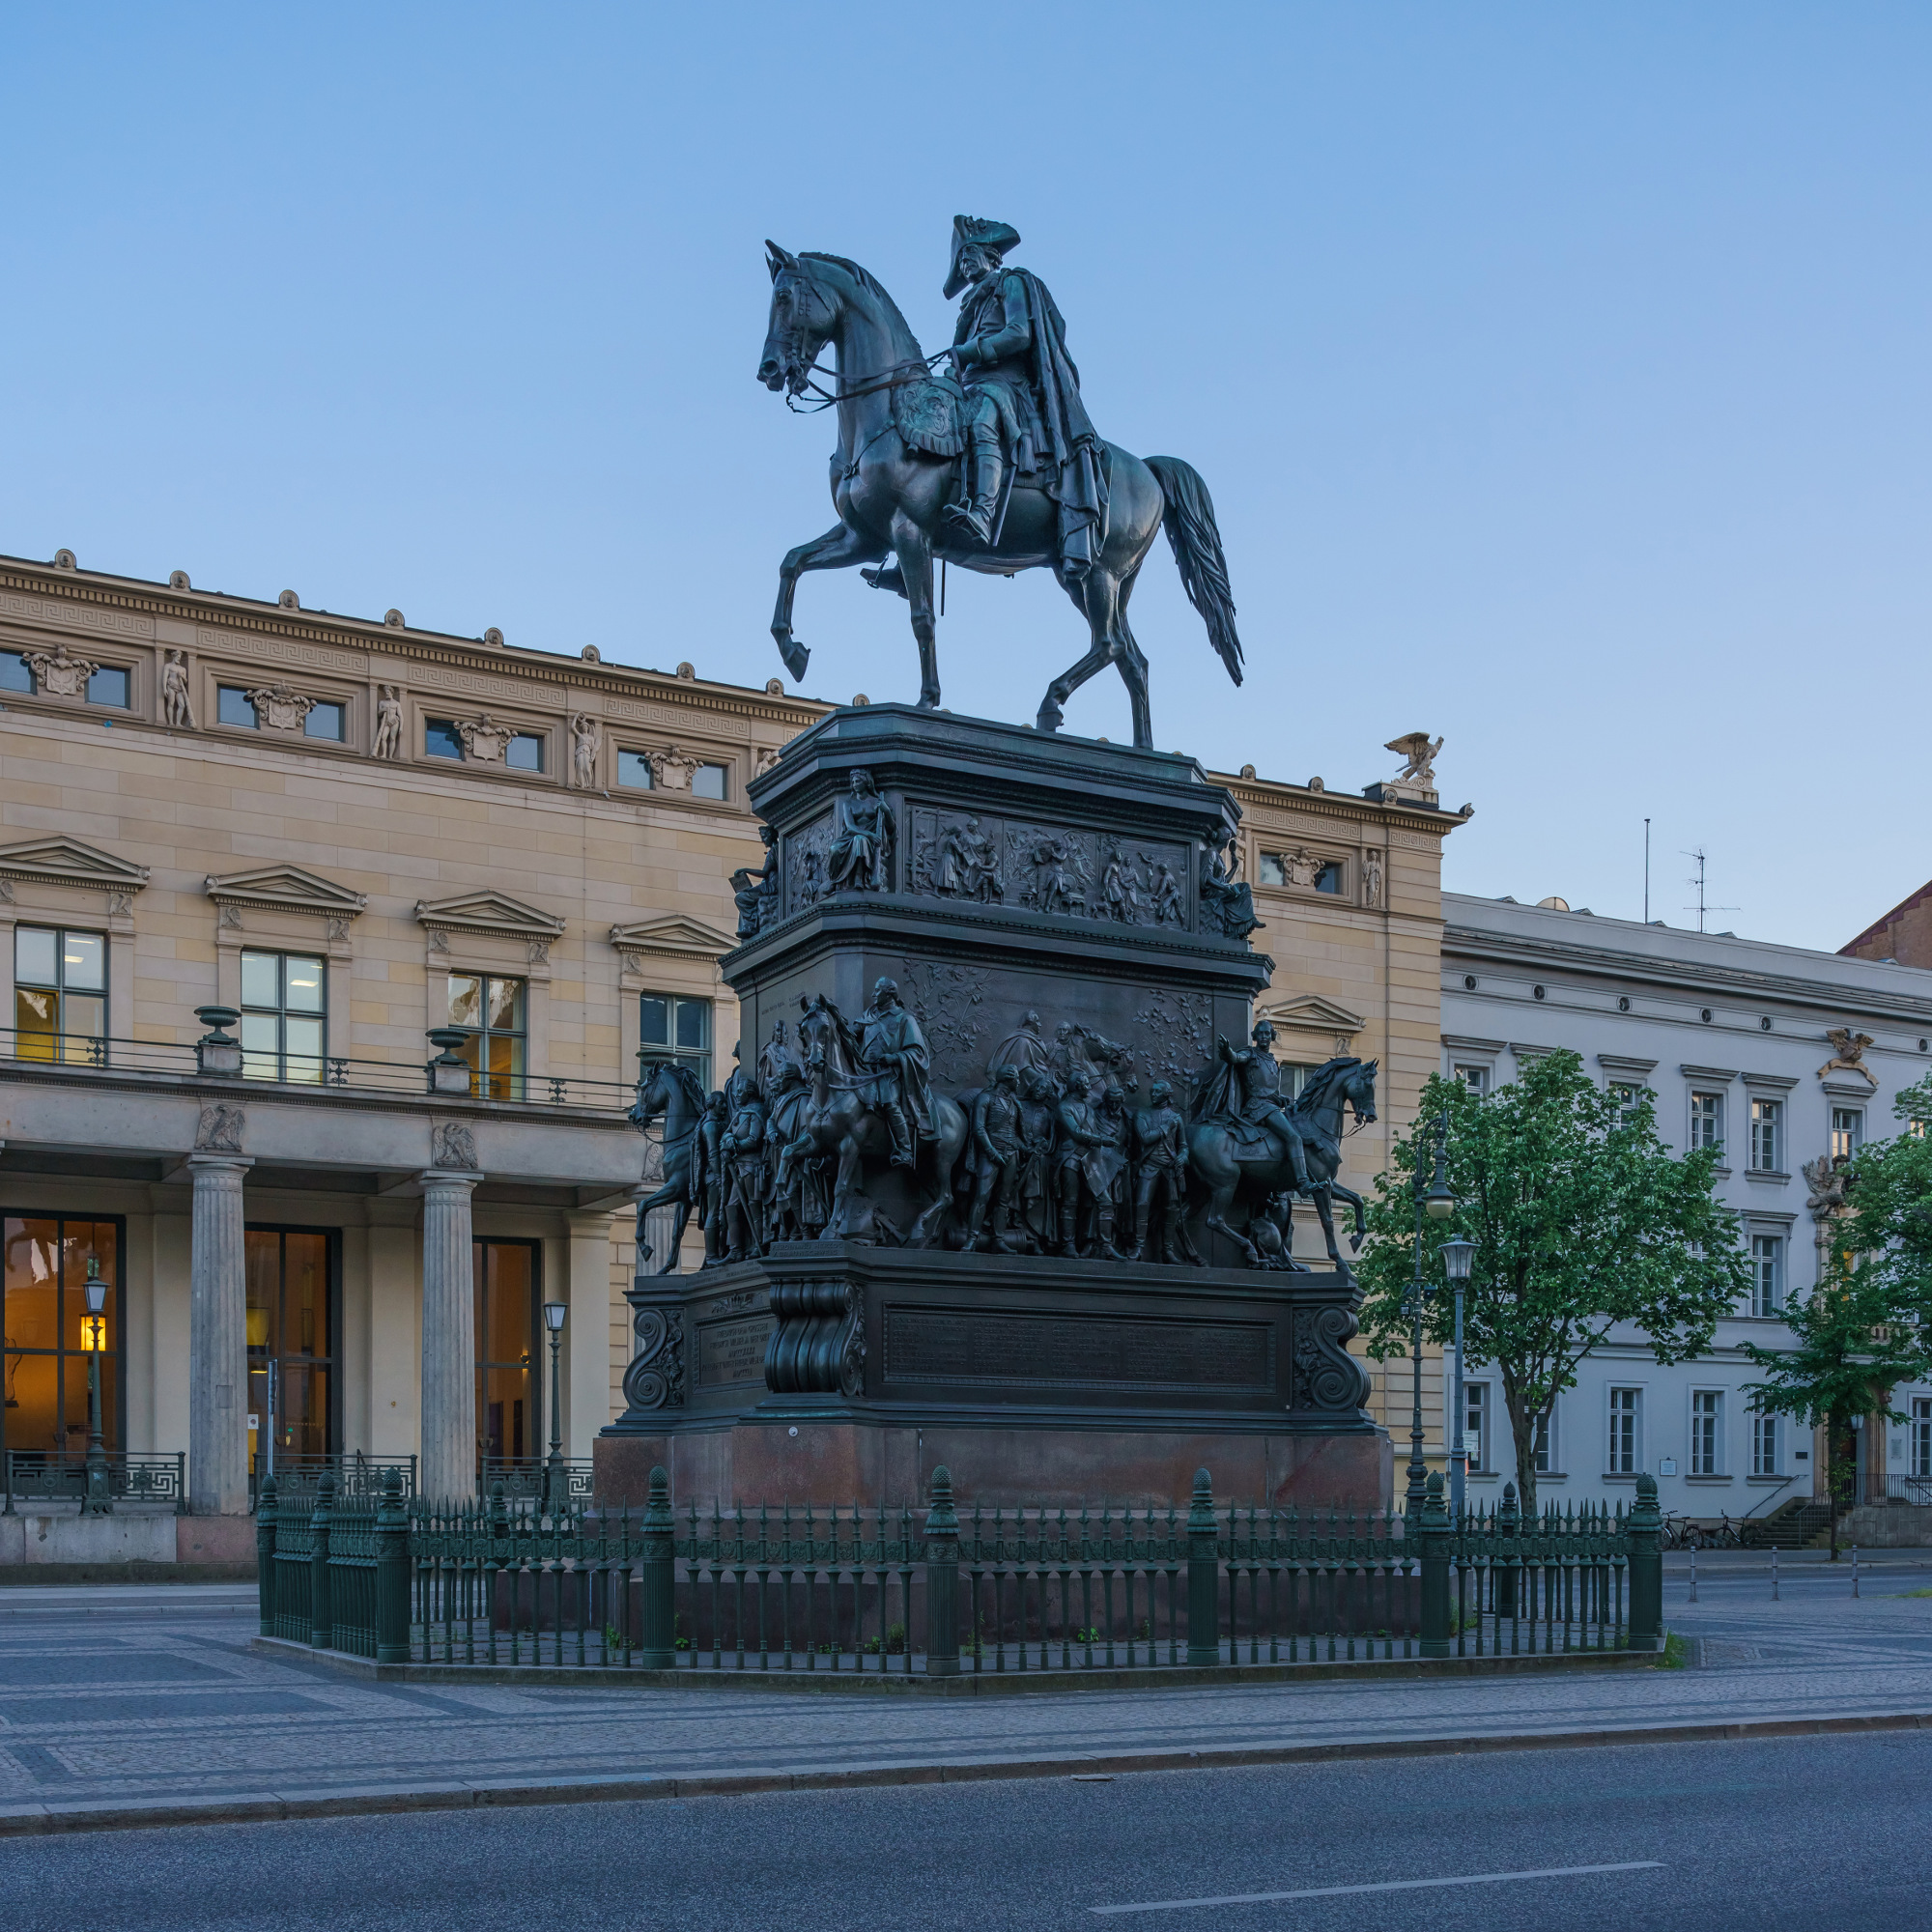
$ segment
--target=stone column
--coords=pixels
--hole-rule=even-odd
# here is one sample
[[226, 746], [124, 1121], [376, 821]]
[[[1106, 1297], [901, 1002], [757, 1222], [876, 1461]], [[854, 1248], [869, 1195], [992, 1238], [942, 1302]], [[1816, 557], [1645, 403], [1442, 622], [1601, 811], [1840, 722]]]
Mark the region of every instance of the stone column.
[[565, 1337], [565, 1403], [564, 1454], [574, 1459], [590, 1458], [595, 1435], [613, 1418], [612, 1348], [613, 1309], [622, 1313], [624, 1333], [628, 1336], [630, 1312], [612, 1288], [611, 1209], [571, 1211], [565, 1215], [569, 1231], [568, 1327]]
[[247, 1356], [243, 1177], [253, 1160], [230, 1153], [194, 1153], [186, 1161], [192, 1177], [190, 1312], [189, 1489], [191, 1509], [195, 1515], [246, 1515], [249, 1505], [247, 1464]]
[[472, 1257], [471, 1193], [483, 1175], [474, 1171], [431, 1169], [418, 1176], [424, 1190], [420, 1454], [417, 1484], [421, 1494], [437, 1501], [466, 1498], [474, 1492], [476, 1474], [474, 1293]]

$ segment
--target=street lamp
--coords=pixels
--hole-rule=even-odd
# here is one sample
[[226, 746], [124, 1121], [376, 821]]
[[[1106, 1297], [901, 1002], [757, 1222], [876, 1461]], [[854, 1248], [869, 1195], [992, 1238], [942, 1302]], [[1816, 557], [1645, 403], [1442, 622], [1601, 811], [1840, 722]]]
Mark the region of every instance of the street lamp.
[[554, 1511], [561, 1506], [566, 1486], [561, 1448], [559, 1374], [559, 1355], [561, 1335], [567, 1315], [567, 1305], [560, 1301], [546, 1301], [541, 1310], [549, 1336], [551, 1355], [551, 1403], [552, 1418], [549, 1456], [546, 1464], [545, 1487], [546, 1506]]
[[1438, 1222], [1454, 1214], [1458, 1203], [1446, 1178], [1446, 1144], [1448, 1117], [1446, 1108], [1434, 1125], [1434, 1178], [1426, 1189], [1423, 1184], [1422, 1166], [1418, 1159], [1415, 1182], [1415, 1236], [1413, 1278], [1406, 1304], [1412, 1321], [1412, 1384], [1411, 1457], [1408, 1464], [1406, 1506], [1413, 1520], [1418, 1520], [1426, 1492], [1427, 1471], [1424, 1460], [1421, 1389], [1424, 1295], [1428, 1291], [1422, 1272], [1424, 1216]]
[[89, 1439], [86, 1453], [83, 1515], [103, 1515], [111, 1513], [111, 1498], [102, 1435], [99, 1359], [106, 1347], [106, 1320], [104, 1312], [108, 1285], [99, 1276], [98, 1260], [90, 1255], [87, 1279], [83, 1285], [85, 1310], [80, 1322], [82, 1350], [87, 1353], [89, 1368]]
[[1447, 1278], [1454, 1292], [1454, 1340], [1455, 1359], [1452, 1400], [1455, 1419], [1451, 1454], [1451, 1511], [1459, 1517], [1464, 1506], [1467, 1462], [1463, 1378], [1463, 1320], [1464, 1291], [1477, 1244], [1463, 1237], [1456, 1237], [1438, 1246]]

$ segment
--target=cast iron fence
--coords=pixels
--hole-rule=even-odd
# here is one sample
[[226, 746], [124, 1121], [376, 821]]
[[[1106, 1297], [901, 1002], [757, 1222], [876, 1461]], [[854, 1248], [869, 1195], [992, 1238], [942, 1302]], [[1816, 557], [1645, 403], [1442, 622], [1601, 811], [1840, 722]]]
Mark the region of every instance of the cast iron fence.
[[394, 1662], [732, 1672], [810, 1671], [955, 1675], [1655, 1650], [1661, 1639], [1661, 1557], [1655, 1481], [1640, 1477], [1634, 1508], [1518, 1517], [1512, 1489], [1500, 1509], [1450, 1519], [1435, 1476], [1415, 1517], [1217, 1506], [1202, 1470], [1187, 1507], [955, 1510], [947, 1470], [935, 1471], [927, 1503], [876, 1508], [781, 1504], [673, 1511], [662, 1469], [641, 1511], [492, 1498], [444, 1505], [406, 1495], [400, 1469], [388, 1469], [380, 1493], [342, 1494], [325, 1470], [312, 1496], [265, 1485], [258, 1520], [262, 1634]]
[[[7, 1450], [4, 1456], [4, 1481], [0, 1481], [0, 1513], [13, 1513], [18, 1506], [48, 1502], [83, 1502], [86, 1494], [87, 1457], [85, 1451]], [[146, 1507], [186, 1513], [185, 1456], [105, 1451], [109, 1507]]]

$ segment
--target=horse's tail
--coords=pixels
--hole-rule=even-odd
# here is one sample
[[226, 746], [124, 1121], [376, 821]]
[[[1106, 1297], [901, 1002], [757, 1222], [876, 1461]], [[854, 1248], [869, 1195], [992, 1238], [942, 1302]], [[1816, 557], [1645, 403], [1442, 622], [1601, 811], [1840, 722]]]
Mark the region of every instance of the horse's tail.
[[1165, 500], [1163, 524], [1188, 598], [1205, 621], [1211, 642], [1236, 686], [1242, 682], [1242, 648], [1235, 626], [1236, 609], [1232, 599], [1226, 561], [1210, 497], [1205, 482], [1191, 466], [1177, 458], [1155, 456], [1143, 459], [1161, 486]]

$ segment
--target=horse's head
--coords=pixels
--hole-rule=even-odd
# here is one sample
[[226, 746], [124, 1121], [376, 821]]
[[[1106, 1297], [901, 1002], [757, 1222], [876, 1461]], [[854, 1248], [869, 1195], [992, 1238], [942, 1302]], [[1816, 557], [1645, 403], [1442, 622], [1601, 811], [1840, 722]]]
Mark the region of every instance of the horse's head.
[[1376, 1079], [1378, 1064], [1376, 1060], [1357, 1062], [1348, 1072], [1342, 1084], [1342, 1094], [1351, 1108], [1358, 1122], [1365, 1125], [1376, 1122]]
[[768, 260], [773, 285], [767, 331], [756, 379], [774, 393], [782, 391], [794, 397], [801, 394], [820, 352], [838, 326], [838, 302], [801, 259], [767, 241]]
[[645, 1061], [640, 1065], [637, 1099], [629, 1115], [630, 1122], [641, 1129], [647, 1129], [660, 1115], [674, 1111], [674, 1101], [682, 1094], [688, 1113], [702, 1104], [695, 1080], [683, 1067], [668, 1061]]

